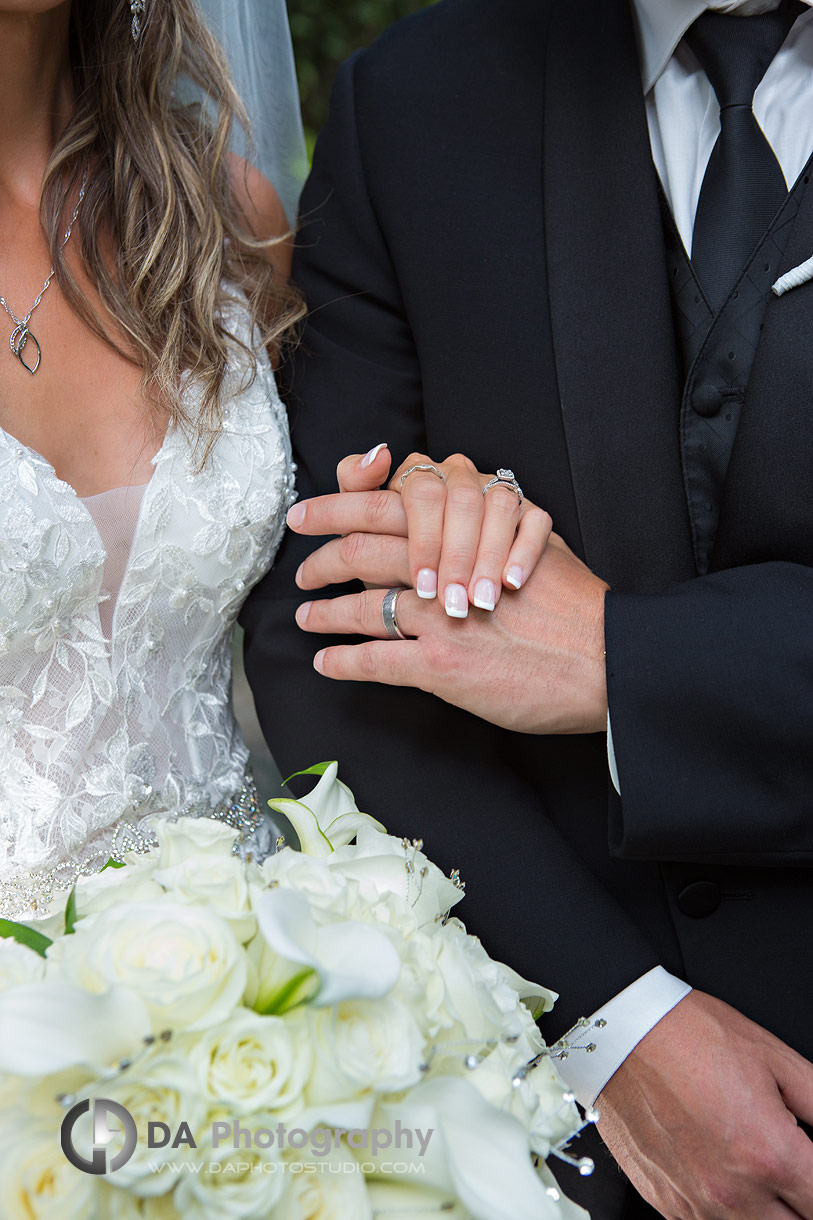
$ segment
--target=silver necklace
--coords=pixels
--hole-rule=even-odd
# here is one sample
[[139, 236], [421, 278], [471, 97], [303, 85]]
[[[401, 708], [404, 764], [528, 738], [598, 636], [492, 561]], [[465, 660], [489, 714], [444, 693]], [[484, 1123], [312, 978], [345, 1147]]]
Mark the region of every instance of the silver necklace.
[[[33, 375], [40, 366], [42, 355], [40, 344], [28, 325], [34, 312], [40, 304], [55, 274], [55, 270], [53, 266], [33, 304], [27, 314], [21, 318], [16, 315], [10, 307], [4, 297], [0, 295], [0, 303], [16, 325], [10, 337], [10, 348], [12, 353], [26, 370]], [[62, 241], [60, 249], [64, 248], [70, 237], [85, 195], [87, 180], [87, 169], [84, 174], [76, 206]], [[24, 357], [24, 351], [29, 339], [36, 349], [36, 356], [33, 364], [28, 364]]]

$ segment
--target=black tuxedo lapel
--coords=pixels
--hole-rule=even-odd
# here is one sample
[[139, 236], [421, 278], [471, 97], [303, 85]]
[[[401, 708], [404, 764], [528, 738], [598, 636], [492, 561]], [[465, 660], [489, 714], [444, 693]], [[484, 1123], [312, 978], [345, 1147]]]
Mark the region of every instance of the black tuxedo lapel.
[[552, 327], [562, 411], [587, 562], [615, 587], [653, 590], [695, 574], [679, 447], [680, 385], [665, 259], [656, 174], [652, 161], [631, 17], [623, 0], [595, 0], [578, 4], [564, 0], [554, 7], [549, 41], [545, 121], [544, 200]]
[[[717, 569], [779, 559], [813, 565], [813, 382], [811, 378], [811, 348], [813, 332], [813, 283], [808, 282], [778, 298], [772, 296], [767, 308], [762, 335], [751, 374], [727, 476], [712, 566]], [[806, 191], [789, 236], [782, 262], [782, 273], [804, 262], [813, 252], [813, 182]]]

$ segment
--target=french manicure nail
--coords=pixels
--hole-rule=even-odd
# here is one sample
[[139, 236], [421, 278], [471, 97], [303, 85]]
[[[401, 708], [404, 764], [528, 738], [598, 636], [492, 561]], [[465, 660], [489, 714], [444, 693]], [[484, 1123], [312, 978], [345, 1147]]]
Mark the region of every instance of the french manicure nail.
[[517, 565], [512, 565], [507, 572], [506, 577], [507, 582], [517, 590], [521, 588], [523, 581], [523, 570]]
[[313, 661], [313, 665], [317, 672], [323, 673], [323, 661], [326, 650], [322, 649], [316, 654]]
[[446, 587], [445, 594], [445, 610], [448, 616], [456, 618], [465, 618], [468, 614], [468, 597], [466, 589], [462, 584], [451, 584]]
[[426, 600], [434, 599], [437, 594], [437, 572], [431, 569], [424, 568], [419, 571], [417, 576], [416, 591], [419, 597]]
[[304, 603], [297, 608], [295, 617], [297, 622], [300, 627], [305, 627], [311, 609], [312, 603], [311, 601]]
[[496, 589], [494, 583], [490, 580], [484, 578], [477, 581], [474, 590], [474, 597], [473, 602], [476, 607], [488, 611], [493, 611], [496, 603]]
[[306, 506], [302, 501], [293, 505], [289, 511], [286, 518], [288, 526], [292, 528], [297, 528], [301, 526], [304, 521], [306, 510]]
[[387, 443], [385, 442], [376, 446], [367, 453], [362, 459], [360, 464], [363, 469], [371, 465], [382, 450], [387, 447]]

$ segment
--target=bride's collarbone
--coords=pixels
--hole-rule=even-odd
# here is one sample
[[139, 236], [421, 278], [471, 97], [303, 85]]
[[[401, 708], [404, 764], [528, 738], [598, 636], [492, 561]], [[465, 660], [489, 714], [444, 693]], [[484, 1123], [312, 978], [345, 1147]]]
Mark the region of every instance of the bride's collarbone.
[[13, 439], [42, 456], [52, 466], [58, 478], [72, 486], [79, 497], [87, 497], [111, 488], [148, 482], [153, 470], [151, 458], [159, 450], [166, 427], [166, 416], [144, 398], [140, 369], [91, 332], [61, 301], [46, 315], [31, 318], [30, 326], [42, 352], [40, 367], [32, 375], [12, 353], [9, 340], [15, 324], [0, 317], [0, 327], [9, 330], [6, 336], [0, 328], [0, 426]]
[[[60, 478], [84, 498], [112, 488], [148, 482], [153, 470], [151, 459], [160, 448], [168, 418], [144, 397], [140, 368], [93, 332], [64, 298], [56, 281], [52, 282], [28, 321], [29, 334], [18, 359], [10, 344], [15, 335], [15, 320], [0, 308], [0, 427], [15, 441], [45, 458]], [[26, 318], [47, 273], [48, 252], [42, 239], [38, 211], [22, 208], [9, 217], [0, 206], [0, 236], [13, 230], [16, 241], [0, 243], [0, 293], [18, 318]], [[105, 312], [83, 269], [74, 246], [65, 249], [69, 267], [100, 316]]]

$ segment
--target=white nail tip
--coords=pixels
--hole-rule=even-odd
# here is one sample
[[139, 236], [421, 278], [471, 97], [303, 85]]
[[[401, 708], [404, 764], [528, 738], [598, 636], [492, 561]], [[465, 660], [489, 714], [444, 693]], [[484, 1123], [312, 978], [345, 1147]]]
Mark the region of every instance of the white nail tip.
[[386, 447], [387, 443], [385, 442], [380, 444], [366, 454], [361, 463], [362, 467], [367, 467], [373, 463], [381, 451]]
[[436, 598], [436, 592], [432, 591], [422, 591], [419, 589], [416, 590], [418, 597], [425, 600], [432, 600]]
[[468, 609], [458, 609], [446, 607], [446, 612], [447, 616], [460, 619], [465, 619], [468, 615]]
[[521, 588], [521, 582], [509, 575], [506, 577], [506, 581], [514, 588], [518, 590]]
[[493, 602], [482, 600], [475, 597], [472, 603], [479, 609], [487, 611], [493, 611], [495, 608], [495, 603]]

